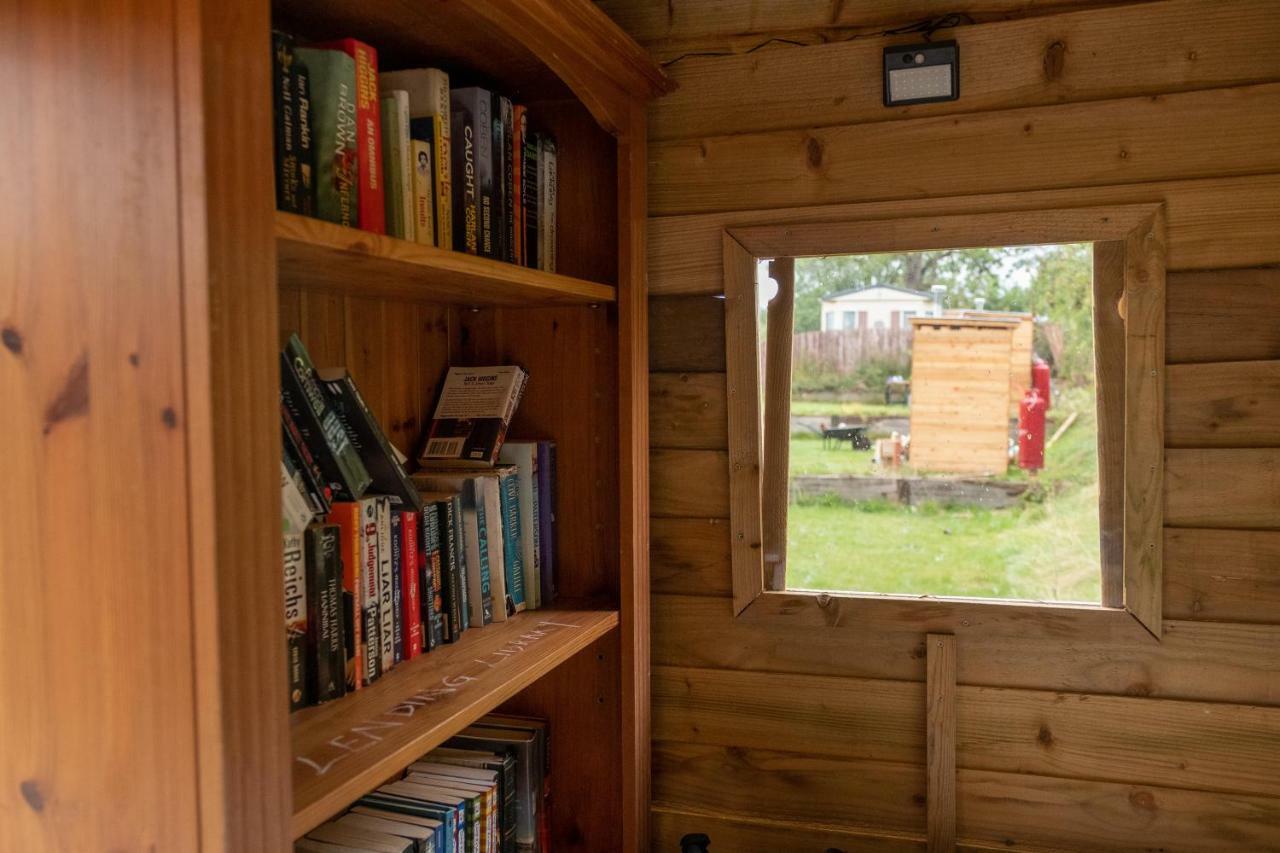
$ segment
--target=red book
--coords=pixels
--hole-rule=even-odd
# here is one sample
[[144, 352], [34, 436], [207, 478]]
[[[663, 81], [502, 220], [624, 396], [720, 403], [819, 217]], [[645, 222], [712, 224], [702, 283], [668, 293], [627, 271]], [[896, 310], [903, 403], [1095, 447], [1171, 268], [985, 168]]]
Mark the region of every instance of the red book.
[[347, 691], [360, 689], [363, 681], [361, 607], [361, 567], [363, 562], [359, 504], [352, 502], [335, 502], [332, 506], [326, 521], [339, 527], [340, 553], [343, 567], [342, 588], [342, 604], [344, 635], [345, 678]]
[[509, 155], [513, 166], [512, 198], [507, 202], [514, 213], [514, 226], [512, 262], [521, 265], [528, 265], [523, 245], [525, 226], [523, 191], [522, 185], [525, 138], [527, 134], [527, 111], [525, 106], [517, 104], [513, 106], [513, 130]]
[[359, 215], [359, 228], [381, 234], [386, 234], [385, 213], [385, 190], [381, 149], [382, 143], [377, 54], [374, 48], [358, 40], [347, 38], [323, 44], [319, 47], [342, 51], [354, 59], [356, 74], [356, 110], [359, 189], [358, 193]]
[[419, 513], [412, 511], [401, 511], [401, 609], [403, 644], [402, 659], [407, 661], [421, 654], [423, 650], [420, 606], [418, 536]]

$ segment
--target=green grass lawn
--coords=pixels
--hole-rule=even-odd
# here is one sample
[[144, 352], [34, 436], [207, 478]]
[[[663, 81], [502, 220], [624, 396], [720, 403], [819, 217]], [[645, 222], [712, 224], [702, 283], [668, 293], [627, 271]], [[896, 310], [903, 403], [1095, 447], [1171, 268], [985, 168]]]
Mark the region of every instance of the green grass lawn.
[[[1098, 602], [1100, 596], [1096, 456], [1096, 420], [1090, 391], [1080, 389], [1061, 395], [1050, 412], [1049, 436], [1073, 409], [1081, 412], [1076, 422], [1048, 452], [1045, 470], [1035, 477], [1029, 493], [1017, 507], [999, 510], [940, 506], [906, 507], [881, 502], [845, 503], [825, 499], [791, 505], [788, 520], [788, 588], [908, 594]], [[791, 443], [791, 473], [877, 475], [869, 452], [852, 452], [847, 447], [823, 451], [820, 440], [797, 436]], [[1007, 479], [1031, 479], [1023, 472], [1012, 469]]]
[[867, 402], [856, 400], [834, 400], [792, 399], [791, 404], [791, 415], [798, 416], [826, 417], [837, 415], [866, 418], [909, 418], [909, 408], [904, 404], [887, 405], [881, 402]]

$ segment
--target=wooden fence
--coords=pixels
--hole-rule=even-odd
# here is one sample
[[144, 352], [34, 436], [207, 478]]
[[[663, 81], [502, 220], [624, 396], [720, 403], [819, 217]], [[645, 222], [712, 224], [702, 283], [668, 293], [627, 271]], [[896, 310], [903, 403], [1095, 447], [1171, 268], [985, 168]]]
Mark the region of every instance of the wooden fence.
[[795, 363], [806, 362], [842, 373], [850, 372], [867, 361], [882, 358], [908, 358], [911, 351], [912, 329], [867, 328], [842, 330], [801, 332], [794, 335], [793, 356]]

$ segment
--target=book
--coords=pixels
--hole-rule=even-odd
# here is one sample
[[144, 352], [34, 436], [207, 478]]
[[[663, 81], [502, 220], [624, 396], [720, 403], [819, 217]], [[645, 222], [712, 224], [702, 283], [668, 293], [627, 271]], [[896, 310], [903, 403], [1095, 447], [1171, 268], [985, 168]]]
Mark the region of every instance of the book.
[[473, 837], [470, 832], [471, 826], [468, 798], [464, 795], [441, 791], [433, 787], [402, 781], [396, 781], [377, 788], [377, 794], [385, 794], [434, 806], [441, 810], [437, 814], [449, 814], [448, 822], [452, 830], [453, 849], [457, 851], [474, 851]]
[[356, 806], [367, 808], [374, 808], [395, 813], [406, 817], [437, 822], [439, 826], [437, 833], [440, 842], [437, 846], [437, 851], [462, 851], [458, 813], [452, 805], [433, 802], [416, 796], [414, 792], [400, 789], [395, 792], [388, 790], [391, 783], [361, 797]]
[[424, 650], [431, 650], [445, 642], [446, 634], [442, 587], [442, 557], [443, 551], [440, 516], [442, 512], [431, 495], [424, 495], [423, 502], [424, 506], [421, 516], [421, 535], [419, 556], [422, 564], [420, 576], [422, 633]]
[[437, 507], [440, 549], [440, 597], [438, 601], [441, 620], [442, 641], [448, 643], [456, 642], [465, 628], [462, 616], [467, 609], [462, 581], [467, 570], [463, 529], [461, 496], [454, 491], [438, 492], [428, 490], [423, 492], [425, 501]]
[[543, 791], [546, 773], [542, 754], [538, 748], [536, 731], [503, 725], [491, 725], [491, 717], [485, 717], [446, 742], [446, 746], [502, 753], [511, 753], [515, 762], [516, 814], [516, 828], [517, 850], [538, 850], [538, 824], [542, 809]]
[[524, 256], [523, 265], [530, 268], [539, 268], [539, 182], [540, 178], [539, 161], [539, 135], [528, 131], [526, 114], [526, 125], [523, 142], [521, 201], [524, 225], [524, 234], [522, 242]]
[[557, 506], [556, 445], [555, 441], [543, 440], [538, 442], [539, 509], [540, 545], [542, 553], [540, 561], [540, 589], [539, 599], [542, 606], [549, 605], [556, 597], [555, 576], [557, 526], [556, 521]]
[[314, 508], [304, 492], [301, 482], [301, 472], [294, 467], [287, 456], [283, 456], [281, 462], [282, 519], [286, 531], [301, 532], [310, 523], [314, 516]]
[[360, 504], [353, 502], [334, 502], [325, 521], [339, 529], [339, 554], [342, 567], [341, 600], [345, 692], [361, 689], [364, 683], [364, 624], [363, 595], [364, 541]]
[[465, 576], [470, 594], [467, 617], [470, 624], [486, 625], [496, 621], [505, 621], [506, 611], [495, 607], [495, 603], [504, 601], [505, 583], [494, 589], [494, 581], [502, 578], [502, 528], [500, 500], [495, 478], [485, 476], [486, 472], [466, 471], [421, 472], [414, 474], [414, 480], [422, 489], [457, 493], [460, 499], [462, 547], [466, 557]]
[[321, 825], [310, 831], [306, 836], [308, 840], [324, 842], [364, 853], [413, 853], [416, 844], [412, 840], [370, 831], [340, 825], [336, 822], [330, 822]]
[[509, 616], [527, 609], [521, 518], [519, 481], [518, 472], [514, 466], [504, 465], [494, 468], [498, 478], [497, 489], [499, 495], [502, 526], [502, 540], [506, 609]]
[[419, 512], [408, 510], [399, 510], [395, 513], [398, 517], [400, 597], [399, 607], [402, 641], [400, 656], [404, 660], [411, 660], [424, 652], [423, 636], [422, 587], [424, 562], [419, 550], [422, 525]]
[[544, 134], [539, 139], [539, 146], [538, 233], [539, 237], [538, 268], [548, 272], [556, 272], [557, 228], [556, 229], [558, 180], [557, 145], [554, 137]]
[[378, 833], [405, 839], [411, 842], [414, 853], [422, 853], [433, 839], [434, 833], [431, 829], [385, 818], [348, 812], [334, 821], [340, 827]]
[[319, 45], [324, 47], [342, 51], [352, 58], [354, 65], [355, 82], [354, 89], [358, 167], [358, 224], [361, 229], [381, 234], [386, 233], [385, 194], [381, 147], [382, 141], [377, 52], [369, 45], [351, 37]]
[[[482, 172], [491, 173], [491, 163], [486, 169], [484, 162], [489, 156], [490, 124], [489, 120], [490, 102], [486, 91], [475, 87], [451, 90], [450, 113], [452, 148], [452, 173], [457, 185], [453, 195], [454, 249], [475, 255], [483, 255], [482, 196], [481, 180]], [[491, 201], [492, 186], [491, 181], [486, 190]]]
[[[401, 89], [409, 92], [411, 127], [411, 137], [432, 142], [432, 162], [435, 173], [434, 187], [436, 202], [434, 216], [436, 231], [435, 246], [448, 249], [454, 247], [453, 187], [450, 86], [448, 74], [438, 69], [424, 68], [382, 73], [380, 82], [384, 89]], [[432, 118], [432, 133], [421, 136], [413, 121]]]
[[326, 514], [332, 501], [332, 491], [316, 458], [312, 453], [287, 407], [282, 401], [280, 406], [282, 422], [283, 453], [300, 465], [311, 501], [316, 508], [316, 515]]
[[[305, 462], [302, 454], [286, 426], [282, 423], [282, 462], [289, 477], [302, 494], [311, 515], [318, 516], [325, 514], [329, 507], [328, 491], [316, 478], [316, 471]], [[308, 451], [307, 459], [311, 458]]]
[[527, 375], [522, 368], [515, 366], [496, 366], [492, 367], [451, 367], [443, 384], [428, 434], [418, 460], [425, 465], [434, 463], [474, 465], [482, 467], [492, 466], [496, 460], [510, 423], [524, 391]]
[[516, 853], [516, 784], [515, 780], [516, 766], [513, 752], [496, 752], [448, 747], [440, 747], [429, 753], [428, 758], [434, 762], [489, 769], [497, 774], [500, 804], [499, 815], [500, 843], [498, 847], [500, 853]]
[[360, 814], [426, 829], [431, 833], [428, 845], [420, 848], [420, 853], [444, 853], [447, 849], [443, 833], [443, 823], [439, 820], [406, 813], [386, 806], [370, 806], [357, 803], [350, 810], [349, 814]]
[[539, 490], [538, 443], [531, 441], [507, 441], [499, 454], [499, 463], [514, 466], [518, 483], [517, 493], [521, 539], [520, 544], [521, 559], [524, 572], [524, 592], [529, 609], [535, 609], [541, 606], [541, 572], [542, 552], [540, 515], [541, 505]]
[[387, 517], [389, 525], [389, 534], [387, 538], [389, 558], [385, 560], [390, 566], [390, 585], [391, 593], [389, 607], [392, 628], [390, 642], [390, 663], [387, 664], [384, 656], [384, 668], [394, 667], [403, 661], [404, 637], [402, 573], [403, 569], [402, 536], [400, 511], [391, 509], [388, 504]]
[[493, 178], [493, 204], [494, 258], [505, 261], [511, 261], [510, 250], [512, 242], [509, 232], [508, 201], [511, 197], [510, 182], [512, 178], [509, 147], [512, 134], [512, 105], [509, 98], [493, 93], [491, 103]]
[[380, 100], [382, 136], [382, 165], [384, 185], [384, 212], [387, 235], [411, 241], [416, 240], [413, 200], [413, 158], [409, 126], [409, 106], [408, 93], [403, 90], [384, 90]]
[[499, 771], [491, 768], [438, 761], [432, 752], [407, 767], [406, 781], [412, 781], [419, 776], [435, 784], [464, 790], [469, 789], [480, 791], [481, 799], [483, 837], [482, 850], [499, 850], [502, 835], [501, 824], [501, 811], [503, 807]]
[[491, 840], [495, 836], [491, 810], [493, 799], [489, 786], [453, 776], [443, 776], [432, 773], [415, 772], [411, 768], [403, 778], [403, 783], [420, 785], [439, 796], [461, 797], [465, 800], [464, 811], [466, 825], [465, 842], [471, 850], [486, 851], [491, 849]]
[[298, 124], [298, 75], [304, 72], [301, 63], [296, 61], [292, 36], [274, 30], [272, 34], [273, 82], [273, 118], [275, 161], [276, 205], [278, 209], [294, 213], [303, 213], [303, 189], [299, 149], [301, 133]]
[[508, 208], [511, 220], [509, 228], [512, 242], [512, 261], [517, 264], [526, 266], [525, 237], [525, 217], [523, 193], [524, 169], [524, 150], [528, 124], [526, 106], [515, 104], [513, 108], [512, 134], [509, 145], [511, 169], [511, 194]]
[[304, 530], [285, 529], [283, 537], [284, 596], [290, 711], [307, 706], [306, 677], [306, 645], [307, 623], [306, 596], [306, 575], [304, 553]]
[[366, 633], [366, 675], [369, 681], [375, 680], [391, 668], [391, 648], [393, 629], [391, 605], [393, 593], [391, 586], [391, 571], [389, 547], [389, 505], [385, 498], [373, 495], [362, 500], [362, 522], [366, 535], [365, 552], [366, 583], [364, 590], [367, 597], [365, 616], [373, 621]]
[[311, 359], [297, 334], [291, 335], [281, 355], [281, 398], [303, 441], [317, 458], [333, 495], [344, 500], [359, 499], [371, 483], [372, 479], [339, 416], [328, 403], [328, 396], [321, 386]]
[[345, 695], [345, 685], [342, 613], [342, 564], [340, 556], [341, 536], [339, 526], [328, 524], [314, 524], [306, 530], [305, 548], [308, 614], [307, 655], [309, 680], [308, 685], [309, 699], [319, 704]]
[[313, 142], [316, 152], [316, 214], [320, 219], [355, 228], [359, 223], [358, 195], [359, 161], [357, 137], [356, 70], [355, 60], [342, 51], [319, 48], [297, 47], [294, 51], [295, 56], [307, 67], [310, 79]]
[[354, 379], [345, 368], [327, 368], [314, 372], [319, 384], [326, 395], [326, 402], [340, 422], [356, 455], [369, 475], [369, 487], [388, 497], [394, 507], [417, 510], [421, 508], [420, 499], [401, 463], [399, 456], [374, 415], [361, 396]]
[[420, 139], [412, 139], [410, 145], [412, 165], [410, 192], [412, 219], [416, 242], [427, 245], [436, 245], [435, 226], [433, 210], [433, 185], [434, 175], [431, 160], [431, 142]]

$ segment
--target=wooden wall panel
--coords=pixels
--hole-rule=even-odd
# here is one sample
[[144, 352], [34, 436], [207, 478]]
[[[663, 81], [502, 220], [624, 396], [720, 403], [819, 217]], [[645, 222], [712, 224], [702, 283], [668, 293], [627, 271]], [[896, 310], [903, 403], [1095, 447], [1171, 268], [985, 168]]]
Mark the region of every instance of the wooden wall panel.
[[[739, 853], [777, 853], [784, 850], [823, 851], [837, 850], [843, 853], [914, 853], [925, 850], [924, 839], [901, 833], [891, 834], [816, 823], [764, 819], [754, 814], [728, 814], [721, 812], [709, 812], [659, 805], [652, 810], [655, 853], [678, 850], [680, 839], [688, 833], [697, 832], [709, 833], [715, 847]], [[963, 844], [956, 848], [961, 851], [975, 849]]]
[[[1200, 362], [1280, 359], [1280, 325], [1274, 321], [1280, 314], [1280, 268], [1260, 269], [1233, 269], [1175, 273], [1168, 277], [1166, 359], [1171, 364]], [[1271, 230], [1273, 245], [1280, 246], [1274, 235], [1280, 232], [1280, 221]], [[1223, 222], [1234, 223], [1234, 218], [1224, 213]], [[1273, 209], [1280, 209], [1279, 197], [1272, 201]], [[1269, 262], [1280, 263], [1279, 256]]]
[[1280, 360], [1270, 361], [1230, 362], [1172, 365], [1167, 372], [1166, 413], [1166, 443], [1168, 447], [1207, 448], [1280, 447]]
[[1166, 456], [1165, 523], [1173, 527], [1194, 527], [1268, 529], [1280, 529], [1280, 448], [1254, 449], [1168, 450]]
[[650, 504], [651, 516], [700, 517], [728, 518], [729, 512], [729, 464], [727, 451], [652, 450], [650, 460], [651, 469]]
[[[650, 299], [650, 370], [655, 371], [724, 371], [726, 367], [724, 309], [723, 300], [704, 296], [694, 298]], [[717, 232], [717, 276], [722, 262], [722, 247]]]
[[[1227, 4], [1217, 0], [1178, 0], [1153, 6], [1130, 5], [1075, 14], [1040, 17], [954, 30], [964, 43], [960, 72], [961, 100], [892, 108], [883, 106], [882, 56], [885, 46], [910, 43], [912, 36], [895, 36], [844, 41], [810, 49], [779, 49], [730, 57], [689, 57], [670, 67], [679, 89], [654, 103], [651, 112], [651, 139], [658, 140], [719, 135], [729, 128], [735, 133], [889, 121], [910, 117], [964, 113], [1150, 95], [1280, 80], [1280, 59], [1267, 51], [1240, 51], [1240, 44], [1280, 37], [1280, 21], [1270, 0], [1256, 0]], [[822, 67], [825, 86], [810, 86], [816, 66]], [[1134, 50], [1134, 32], [1142, 32], [1142, 50]], [[1212, 16], [1214, 27], [1198, 26]]]
[[682, 449], [727, 449], [727, 421], [726, 378], [724, 373], [651, 373], [650, 380], [651, 414], [650, 421], [650, 445], [655, 448]]
[[653, 592], [732, 596], [730, 557], [730, 531], [727, 518], [653, 518], [651, 525], [650, 555], [652, 576], [651, 583]]
[[[1185, 529], [1165, 529], [1164, 614], [1170, 619], [1199, 619], [1226, 622], [1280, 623], [1280, 535], [1277, 531]], [[686, 586], [694, 586], [687, 578]]]

